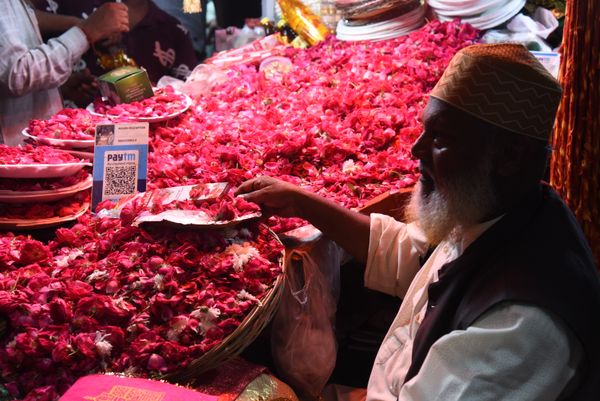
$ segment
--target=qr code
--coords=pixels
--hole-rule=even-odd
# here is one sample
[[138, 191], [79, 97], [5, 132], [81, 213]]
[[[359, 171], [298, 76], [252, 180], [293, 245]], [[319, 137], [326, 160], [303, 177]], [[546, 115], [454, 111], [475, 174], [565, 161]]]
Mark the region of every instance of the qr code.
[[132, 194], [136, 192], [137, 182], [137, 166], [134, 164], [129, 164], [125, 165], [110, 165], [105, 167], [105, 175], [103, 195], [106, 197], [129, 194]]

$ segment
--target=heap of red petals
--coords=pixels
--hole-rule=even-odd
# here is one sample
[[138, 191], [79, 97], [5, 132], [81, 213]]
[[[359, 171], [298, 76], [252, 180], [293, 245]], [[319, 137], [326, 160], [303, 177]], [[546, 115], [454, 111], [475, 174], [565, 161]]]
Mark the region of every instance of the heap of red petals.
[[17, 165], [40, 164], [53, 164], [76, 163], [81, 162], [81, 160], [64, 151], [47, 146], [35, 146], [29, 145], [13, 147], [1, 144], [0, 145], [0, 165]]
[[257, 305], [280, 274], [281, 245], [263, 226], [251, 225], [226, 231], [161, 229], [153, 231], [122, 225], [122, 220], [84, 216], [72, 229], [57, 229], [56, 238], [49, 247], [24, 237], [0, 236], [0, 315], [8, 318], [9, 330], [0, 340], [0, 364], [4, 385], [13, 397], [31, 399], [43, 388], [54, 394], [63, 393], [79, 376], [98, 371], [126, 372], [144, 377], [153, 377], [183, 368], [219, 343], [237, 327], [248, 313]]
[[0, 236], [0, 276], [14, 270], [34, 264], [40, 264], [44, 266], [51, 260], [52, 256], [48, 246], [38, 241], [25, 236], [16, 236], [10, 233]]
[[[428, 93], [436, 83], [452, 56], [461, 48], [474, 43], [479, 33], [468, 25], [452, 22], [444, 23], [433, 21], [417, 31], [398, 39], [376, 42], [352, 42], [338, 41], [333, 37], [308, 50], [288, 49], [286, 55], [293, 63], [292, 70], [278, 82], [265, 80], [255, 64], [238, 65], [230, 70], [228, 80], [197, 100], [198, 106], [181, 118], [158, 124], [151, 129], [151, 151], [149, 162], [149, 181], [152, 188], [211, 182], [228, 182], [236, 186], [248, 179], [262, 175], [275, 176], [307, 188], [349, 207], [357, 207], [385, 191], [413, 185], [417, 177], [417, 164], [410, 154], [411, 145], [422, 130], [420, 115], [426, 103]], [[278, 228], [294, 228], [298, 223], [277, 223]]]
[[41, 138], [71, 140], [93, 140], [95, 135], [95, 129], [96, 125], [107, 121], [105, 117], [101, 117], [90, 114], [86, 109], [73, 109], [67, 108], [62, 110], [47, 120], [39, 120], [35, 119], [30, 121], [28, 129], [28, 134]]
[[[165, 211], [174, 210], [191, 210], [204, 212], [209, 219], [215, 222], [225, 222], [235, 220], [248, 215], [255, 215], [260, 212], [260, 208], [257, 204], [247, 201], [240, 197], [235, 197], [230, 194], [226, 194], [217, 198], [203, 199], [195, 199], [193, 191], [190, 193], [191, 199], [174, 201], [164, 204], [160, 200], [155, 197], [150, 206], [148, 201], [145, 196], [138, 197], [125, 204], [121, 210], [120, 217], [124, 224], [130, 224], [136, 218], [144, 214], [158, 214]], [[101, 205], [105, 207], [108, 205]]]
[[148, 118], [157, 118], [170, 116], [185, 108], [187, 99], [183, 94], [176, 93], [170, 85], [154, 90], [154, 96], [140, 101], [129, 103], [123, 103], [112, 106], [100, 99], [96, 99], [93, 104], [95, 112], [107, 115], [112, 117], [133, 118], [137, 118], [141, 117]]

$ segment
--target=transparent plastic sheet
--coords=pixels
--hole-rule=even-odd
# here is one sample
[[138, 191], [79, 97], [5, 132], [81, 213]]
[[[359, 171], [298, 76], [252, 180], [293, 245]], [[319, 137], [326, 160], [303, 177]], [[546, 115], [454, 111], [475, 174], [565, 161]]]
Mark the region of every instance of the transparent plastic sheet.
[[218, 66], [206, 64], [200, 64], [196, 66], [187, 79], [188, 80], [177, 89], [195, 99], [210, 92], [215, 86], [224, 82], [227, 80], [227, 68], [221, 68]]
[[337, 350], [334, 328], [336, 305], [336, 300], [339, 294], [339, 268], [344, 254], [335, 243], [322, 238], [308, 249], [294, 250], [288, 253], [286, 285], [278, 310], [273, 320], [271, 344], [273, 357], [278, 375], [301, 395], [310, 398], [318, 398], [335, 366]]
[[166, 86], [172, 86], [175, 90], [179, 91], [182, 86], [185, 82], [179, 79], [166, 75], [161, 77], [158, 81], [156, 85], [156, 88], [162, 88]]
[[242, 29], [235, 27], [229, 27], [225, 29], [217, 29], [215, 32], [215, 50], [218, 52], [239, 48], [265, 36], [264, 28], [260, 27], [249, 27], [247, 24]]

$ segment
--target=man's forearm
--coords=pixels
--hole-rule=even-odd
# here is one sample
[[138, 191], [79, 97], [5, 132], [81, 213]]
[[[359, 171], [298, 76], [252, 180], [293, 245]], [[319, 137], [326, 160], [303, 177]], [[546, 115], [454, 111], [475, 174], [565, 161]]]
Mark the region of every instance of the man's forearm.
[[321, 197], [315, 194], [305, 191], [298, 194], [297, 204], [299, 216], [310, 222], [316, 227], [323, 232], [323, 234], [334, 241], [352, 255], [357, 260], [363, 262], [367, 261], [369, 241], [370, 225], [370, 217], [346, 208], [334, 202]]
[[35, 13], [41, 34], [45, 36], [60, 34], [81, 23], [82, 19], [72, 16], [55, 14], [35, 9]]

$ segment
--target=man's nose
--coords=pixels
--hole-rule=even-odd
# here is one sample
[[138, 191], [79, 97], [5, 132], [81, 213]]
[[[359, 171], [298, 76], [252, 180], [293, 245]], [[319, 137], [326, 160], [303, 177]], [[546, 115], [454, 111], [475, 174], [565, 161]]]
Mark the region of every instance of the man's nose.
[[412, 155], [416, 158], [421, 160], [426, 158], [428, 148], [429, 140], [426, 135], [424, 131], [417, 139], [412, 146], [411, 151]]

